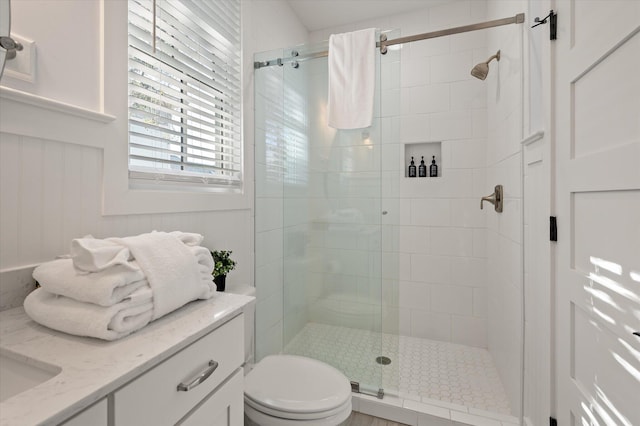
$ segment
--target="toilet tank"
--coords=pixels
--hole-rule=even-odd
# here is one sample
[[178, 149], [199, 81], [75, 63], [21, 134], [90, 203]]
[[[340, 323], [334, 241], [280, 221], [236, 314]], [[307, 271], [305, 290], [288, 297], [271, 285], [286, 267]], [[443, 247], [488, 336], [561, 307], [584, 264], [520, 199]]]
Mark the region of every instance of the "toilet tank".
[[[256, 305], [255, 300], [243, 307], [244, 321], [244, 336], [245, 340], [244, 344], [245, 354], [245, 372], [248, 371], [246, 367], [250, 367], [254, 362], [254, 335], [255, 313], [255, 307]], [[256, 297], [256, 289], [252, 286], [244, 284], [233, 284], [227, 283], [225, 292]]]

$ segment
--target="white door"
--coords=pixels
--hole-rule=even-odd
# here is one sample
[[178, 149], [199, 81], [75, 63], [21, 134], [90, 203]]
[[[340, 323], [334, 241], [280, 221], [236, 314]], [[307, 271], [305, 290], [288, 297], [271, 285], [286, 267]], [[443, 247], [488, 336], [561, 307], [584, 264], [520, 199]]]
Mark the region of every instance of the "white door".
[[556, 105], [555, 124], [558, 233], [556, 275], [556, 337], [557, 416], [560, 425], [640, 425], [640, 337], [633, 334], [640, 331], [640, 0], [559, 0], [557, 4], [558, 22], [555, 61]]

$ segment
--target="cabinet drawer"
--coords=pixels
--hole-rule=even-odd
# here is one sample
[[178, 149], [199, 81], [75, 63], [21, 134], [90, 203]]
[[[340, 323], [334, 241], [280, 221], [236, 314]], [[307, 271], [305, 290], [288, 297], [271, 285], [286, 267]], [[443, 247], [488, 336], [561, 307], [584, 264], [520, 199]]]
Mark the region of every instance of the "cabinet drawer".
[[243, 389], [244, 377], [242, 369], [238, 369], [230, 379], [220, 388], [206, 398], [197, 408], [178, 424], [180, 426], [200, 426], [204, 425], [215, 426], [242, 426], [244, 423], [244, 396]]
[[[148, 424], [159, 425], [173, 425], [210, 393], [237, 369], [243, 363], [243, 337], [244, 329], [243, 316], [240, 315], [192, 344], [142, 375], [114, 393], [114, 404], [115, 424], [119, 426]], [[219, 364], [208, 377], [199, 384], [187, 391], [179, 391], [177, 385], [190, 383], [207, 371], [212, 369], [209, 365], [212, 360]]]

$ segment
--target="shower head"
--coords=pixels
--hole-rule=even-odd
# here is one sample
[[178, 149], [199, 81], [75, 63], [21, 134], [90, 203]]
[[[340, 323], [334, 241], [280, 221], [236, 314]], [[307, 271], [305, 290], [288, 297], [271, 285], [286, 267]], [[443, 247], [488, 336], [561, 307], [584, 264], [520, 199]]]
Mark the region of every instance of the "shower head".
[[489, 64], [493, 59], [500, 60], [500, 50], [498, 50], [496, 54], [491, 56], [486, 62], [482, 62], [473, 67], [471, 71], [471, 75], [481, 80], [485, 80], [486, 77], [489, 71]]

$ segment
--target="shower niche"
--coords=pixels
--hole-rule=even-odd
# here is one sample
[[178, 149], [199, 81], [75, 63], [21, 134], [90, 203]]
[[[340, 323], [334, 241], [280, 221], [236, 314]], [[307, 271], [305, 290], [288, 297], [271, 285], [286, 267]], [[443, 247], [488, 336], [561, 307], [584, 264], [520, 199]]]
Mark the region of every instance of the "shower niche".
[[437, 177], [441, 177], [443, 172], [442, 155], [442, 142], [420, 142], [418, 143], [408, 143], [404, 144], [404, 152], [403, 163], [404, 177], [409, 179], [409, 166], [410, 166], [412, 157], [413, 157], [416, 169], [416, 178], [420, 178], [419, 167], [423, 156], [426, 168], [426, 178], [429, 178], [430, 174], [430, 168], [434, 156], [437, 167]]

